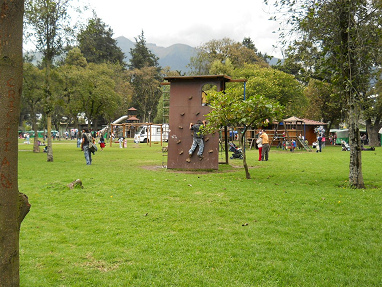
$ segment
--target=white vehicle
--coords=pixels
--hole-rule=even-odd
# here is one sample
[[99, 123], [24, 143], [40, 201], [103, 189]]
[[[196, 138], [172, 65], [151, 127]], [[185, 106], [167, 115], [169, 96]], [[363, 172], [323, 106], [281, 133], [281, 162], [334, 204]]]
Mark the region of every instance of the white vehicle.
[[137, 143], [144, 143], [149, 142], [153, 142], [168, 141], [169, 130], [169, 126], [168, 124], [164, 124], [162, 125], [149, 125], [141, 126], [137, 133], [135, 134], [134, 138], [134, 142]]

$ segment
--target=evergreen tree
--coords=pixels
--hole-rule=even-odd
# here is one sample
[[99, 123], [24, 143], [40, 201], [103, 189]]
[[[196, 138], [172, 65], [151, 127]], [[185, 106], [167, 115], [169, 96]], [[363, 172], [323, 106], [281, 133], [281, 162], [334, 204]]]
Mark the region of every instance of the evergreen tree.
[[138, 36], [138, 38], [135, 38], [136, 44], [135, 42], [135, 47], [130, 49], [131, 58], [130, 60], [130, 64], [128, 65], [130, 70], [137, 69], [141, 69], [145, 67], [155, 67], [161, 69], [159, 68], [159, 64], [158, 62], [159, 58], [148, 49], [146, 45], [146, 41], [144, 36], [144, 32], [142, 31], [141, 35]]
[[258, 56], [266, 61], [268, 60], [266, 59], [271, 59], [272, 57], [267, 55], [266, 53], [264, 54], [263, 54], [260, 52], [258, 50], [250, 37], [245, 37], [242, 42], [242, 45], [247, 48], [254, 51], [256, 54]]
[[129, 66], [130, 72], [130, 80], [134, 91], [132, 99], [132, 105], [138, 109], [138, 113], [144, 122], [149, 119], [155, 118], [157, 111], [157, 107], [160, 96], [161, 96], [160, 81], [162, 81], [161, 70], [158, 62], [158, 58], [147, 48], [143, 32], [135, 39], [136, 43], [134, 48], [130, 49], [131, 57]]
[[85, 57], [89, 63], [103, 63], [107, 62], [114, 63], [118, 63], [124, 66], [125, 65], [124, 60], [125, 56], [121, 49], [117, 45], [117, 41], [113, 37], [113, 30], [104, 23], [101, 19], [95, 16], [89, 20], [87, 27], [85, 29], [81, 30], [77, 37], [78, 42], [80, 50]]

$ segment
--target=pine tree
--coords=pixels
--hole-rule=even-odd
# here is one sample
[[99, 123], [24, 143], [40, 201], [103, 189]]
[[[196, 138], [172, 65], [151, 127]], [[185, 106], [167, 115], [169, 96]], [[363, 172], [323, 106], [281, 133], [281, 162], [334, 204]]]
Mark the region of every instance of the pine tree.
[[138, 38], [135, 38], [136, 44], [135, 42], [135, 47], [130, 49], [131, 58], [130, 60], [130, 64], [128, 65], [130, 70], [137, 69], [141, 69], [145, 67], [154, 67], [159, 68], [159, 64], [158, 62], [159, 58], [148, 49], [146, 45], [146, 41], [144, 36], [144, 32], [142, 31], [141, 35], [138, 36]]
[[124, 60], [125, 56], [121, 49], [117, 45], [117, 41], [113, 37], [113, 30], [104, 23], [100, 18], [95, 17], [89, 20], [87, 27], [78, 34], [77, 39], [79, 43], [79, 47], [82, 53], [85, 57], [89, 63], [103, 63], [107, 62], [114, 63], [118, 63], [123, 66], [125, 65]]

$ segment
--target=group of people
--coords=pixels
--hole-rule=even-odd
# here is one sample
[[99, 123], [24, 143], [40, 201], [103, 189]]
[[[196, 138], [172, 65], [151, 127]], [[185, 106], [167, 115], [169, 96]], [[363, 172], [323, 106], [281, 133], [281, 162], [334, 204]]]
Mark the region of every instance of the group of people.
[[[199, 147], [197, 154], [199, 160], [203, 160], [204, 142], [203, 138], [204, 132], [203, 134], [203, 129], [206, 123], [207, 122], [199, 120], [195, 123], [190, 123], [189, 129], [193, 131], [193, 140], [192, 145], [188, 153], [188, 158], [187, 156], [186, 162], [191, 163], [191, 158], [193, 154], [197, 147]], [[259, 161], [268, 161], [269, 157], [269, 150], [270, 148], [269, 143], [269, 139], [267, 133], [263, 130], [261, 130], [256, 143], [259, 148]]]
[[269, 155], [269, 139], [267, 133], [263, 130], [262, 129], [259, 133], [259, 134], [258, 138], [256, 142], [259, 149], [259, 157], [258, 161], [268, 161]]

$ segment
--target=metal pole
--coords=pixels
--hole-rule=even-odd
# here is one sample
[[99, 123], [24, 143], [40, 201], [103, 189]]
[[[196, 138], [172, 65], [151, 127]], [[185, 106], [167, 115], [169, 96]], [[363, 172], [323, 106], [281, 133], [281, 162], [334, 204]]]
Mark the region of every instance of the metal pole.
[[246, 100], [246, 82], [244, 82], [244, 100]]

